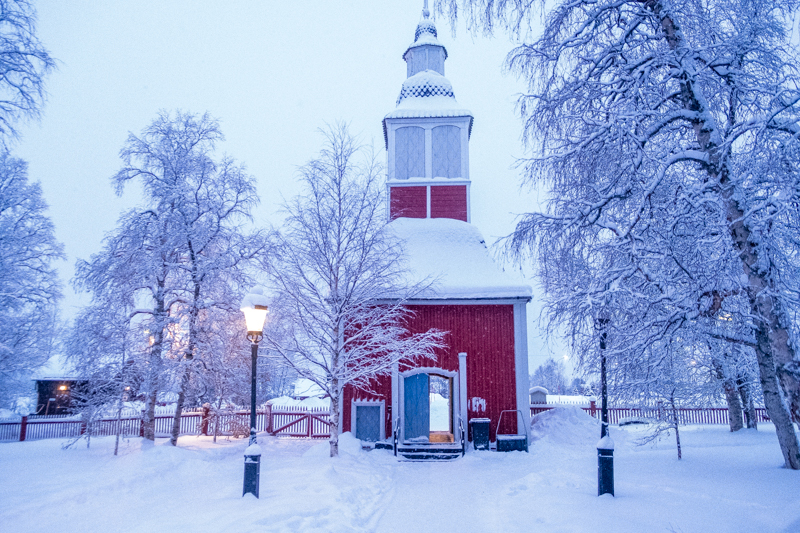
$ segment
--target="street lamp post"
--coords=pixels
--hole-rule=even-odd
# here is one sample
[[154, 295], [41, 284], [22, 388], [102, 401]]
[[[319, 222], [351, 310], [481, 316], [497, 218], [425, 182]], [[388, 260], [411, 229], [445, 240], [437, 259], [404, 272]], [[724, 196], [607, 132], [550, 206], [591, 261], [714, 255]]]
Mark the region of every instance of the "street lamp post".
[[614, 480], [613, 457], [614, 444], [609, 434], [606, 362], [607, 328], [609, 321], [608, 317], [605, 313], [595, 320], [600, 334], [599, 344], [600, 348], [601, 408], [601, 438], [597, 445], [598, 457], [598, 496], [605, 494], [614, 495]]
[[268, 310], [267, 300], [261, 289], [257, 288], [243, 298], [241, 309], [244, 314], [247, 327], [247, 337], [251, 344], [251, 401], [249, 446], [245, 451], [245, 467], [243, 489], [243, 496], [248, 493], [253, 494], [258, 499], [259, 495], [260, 461], [261, 451], [256, 438], [256, 389], [258, 344], [262, 338], [264, 324]]

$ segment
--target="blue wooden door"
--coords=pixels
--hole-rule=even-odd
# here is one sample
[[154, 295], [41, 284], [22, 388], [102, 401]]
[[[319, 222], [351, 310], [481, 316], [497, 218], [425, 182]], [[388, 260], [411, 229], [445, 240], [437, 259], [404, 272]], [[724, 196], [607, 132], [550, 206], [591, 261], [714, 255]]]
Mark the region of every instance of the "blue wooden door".
[[405, 440], [415, 439], [420, 441], [429, 439], [430, 423], [429, 394], [429, 383], [427, 374], [421, 373], [404, 378], [404, 436]]

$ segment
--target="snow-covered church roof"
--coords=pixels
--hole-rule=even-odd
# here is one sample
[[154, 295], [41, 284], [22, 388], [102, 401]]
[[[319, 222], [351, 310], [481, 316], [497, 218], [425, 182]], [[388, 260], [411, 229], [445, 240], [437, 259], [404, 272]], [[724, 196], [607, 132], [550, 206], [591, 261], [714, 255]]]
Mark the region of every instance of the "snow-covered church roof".
[[462, 221], [444, 218], [427, 219], [397, 218], [388, 225], [402, 243], [406, 257], [408, 281], [413, 284], [429, 282], [431, 285], [413, 299], [485, 299], [530, 298], [532, 294], [531, 287], [517, 276], [501, 269], [491, 256], [480, 231], [473, 225]]

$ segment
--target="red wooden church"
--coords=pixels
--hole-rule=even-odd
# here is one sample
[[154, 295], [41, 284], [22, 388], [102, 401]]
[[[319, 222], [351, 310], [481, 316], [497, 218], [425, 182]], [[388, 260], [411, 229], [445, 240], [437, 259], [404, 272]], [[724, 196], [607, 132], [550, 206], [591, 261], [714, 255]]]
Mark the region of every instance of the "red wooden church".
[[[527, 435], [529, 424], [527, 334], [526, 306], [532, 297], [530, 287], [501, 270], [491, 258], [480, 232], [470, 222], [470, 198], [469, 143], [474, 116], [456, 102], [451, 83], [443, 76], [447, 51], [437, 38], [436, 28], [425, 9], [413, 42], [402, 56], [407, 64], [407, 80], [403, 83], [395, 110], [384, 117], [383, 124], [388, 163], [389, 224], [404, 242], [413, 277], [437, 280], [423, 296], [408, 303], [415, 315], [411, 324], [412, 331], [425, 331], [432, 328], [448, 331], [447, 347], [436, 359], [413, 367], [398, 365], [390, 377], [380, 380], [372, 393], [345, 388], [341, 431], [351, 431], [363, 441], [384, 441], [397, 432], [401, 447], [459, 449], [463, 431], [466, 440], [471, 440], [470, 419], [489, 419], [490, 441], [495, 441], [502, 412], [501, 434]], [[446, 399], [446, 403], [431, 404], [430, 399]]]

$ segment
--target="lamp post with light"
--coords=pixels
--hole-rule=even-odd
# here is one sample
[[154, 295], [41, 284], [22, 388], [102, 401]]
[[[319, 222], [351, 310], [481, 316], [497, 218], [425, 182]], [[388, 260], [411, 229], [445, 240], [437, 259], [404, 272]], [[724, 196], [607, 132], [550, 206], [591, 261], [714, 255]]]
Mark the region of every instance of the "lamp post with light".
[[241, 310], [244, 314], [247, 328], [247, 337], [251, 344], [251, 401], [249, 446], [245, 451], [245, 466], [243, 492], [243, 496], [248, 493], [253, 494], [258, 499], [259, 495], [260, 459], [261, 452], [256, 439], [256, 389], [258, 344], [262, 338], [264, 325], [268, 309], [267, 300], [261, 289], [257, 288], [245, 296], [241, 305]]
[[599, 316], [595, 319], [599, 335], [600, 354], [601, 402], [601, 438], [597, 445], [598, 457], [598, 496], [605, 494], [610, 494], [614, 497], [614, 474], [613, 461], [614, 443], [609, 434], [607, 381], [606, 352], [608, 337], [607, 327], [610, 321], [607, 311], [603, 309]]

